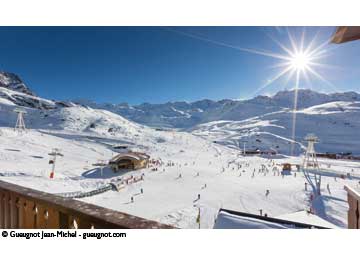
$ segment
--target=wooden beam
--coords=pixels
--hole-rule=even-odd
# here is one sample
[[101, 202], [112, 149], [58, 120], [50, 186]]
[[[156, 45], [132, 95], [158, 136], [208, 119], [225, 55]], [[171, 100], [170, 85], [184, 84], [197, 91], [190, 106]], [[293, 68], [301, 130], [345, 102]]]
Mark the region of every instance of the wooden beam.
[[360, 26], [338, 26], [336, 30], [332, 37], [331, 42], [334, 43], [338, 44], [356, 40], [359, 40], [360, 38]]

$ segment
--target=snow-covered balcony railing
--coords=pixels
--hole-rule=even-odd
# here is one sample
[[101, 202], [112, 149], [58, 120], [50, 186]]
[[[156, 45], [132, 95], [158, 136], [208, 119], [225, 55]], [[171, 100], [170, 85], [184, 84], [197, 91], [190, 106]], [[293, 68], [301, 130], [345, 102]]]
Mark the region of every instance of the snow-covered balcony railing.
[[170, 226], [166, 225], [127, 214], [90, 204], [80, 201], [62, 197], [47, 193], [38, 191], [9, 183], [0, 180], [0, 228], [51, 228], [55, 229], [62, 228], [126, 228], [141, 229], [164, 228], [173, 228]]
[[348, 228], [351, 229], [359, 229], [360, 227], [360, 193], [355, 190], [347, 185], [344, 187], [347, 192], [348, 198], [348, 203], [349, 207], [348, 214]]

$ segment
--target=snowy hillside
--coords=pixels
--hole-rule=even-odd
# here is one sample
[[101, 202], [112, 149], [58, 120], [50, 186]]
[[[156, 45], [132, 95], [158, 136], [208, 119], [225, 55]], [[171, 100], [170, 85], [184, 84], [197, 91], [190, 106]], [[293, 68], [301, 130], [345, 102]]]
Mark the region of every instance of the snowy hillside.
[[[130, 106], [126, 104], [116, 105], [107, 104], [99, 105], [92, 102], [76, 101], [86, 106], [106, 109], [133, 121], [150, 126], [174, 128], [180, 128], [216, 142], [235, 148], [242, 148], [245, 142], [249, 149], [273, 150], [285, 154], [290, 154], [289, 144], [292, 136], [292, 111], [294, 103], [294, 91], [281, 91], [273, 96], [259, 96], [249, 100], [238, 101], [234, 100], [224, 100], [218, 101], [204, 100], [192, 103], [178, 102], [154, 105], [150, 104], [144, 104], [137, 106]], [[298, 93], [296, 129], [296, 144], [294, 152], [298, 154], [303, 153], [304, 137], [309, 133], [315, 133], [320, 139], [319, 152], [344, 153], [351, 152], [356, 155], [360, 155], [357, 127], [359, 127], [360, 117], [359, 103], [360, 99], [360, 94], [353, 92], [326, 94], [304, 89], [300, 89]]]
[[[317, 152], [332, 152], [336, 153], [347, 152], [360, 155], [360, 142], [358, 130], [360, 127], [360, 102], [331, 102], [302, 109], [297, 112], [296, 119], [296, 141], [297, 143], [295, 152], [298, 154], [303, 151], [303, 145], [307, 145], [303, 138], [309, 133], [314, 133], [321, 139], [317, 146]], [[292, 122], [293, 115], [291, 110], [287, 109], [283, 109], [277, 112], [269, 113], [240, 121], [217, 121], [199, 125], [192, 130], [194, 134], [228, 146], [241, 148], [245, 145], [247, 149], [254, 150], [258, 149], [263, 150], [274, 150], [280, 153], [289, 154], [290, 149]]]
[[[97, 104], [94, 102], [83, 100], [76, 100], [74, 102], [95, 108], [105, 109], [121, 115], [126, 118], [133, 121], [150, 126], [159, 127], [191, 128], [198, 124], [222, 120], [227, 120], [238, 121], [261, 115], [268, 113], [279, 111], [284, 108], [293, 108], [294, 98], [294, 91], [281, 91], [273, 96], [258, 96], [252, 99], [246, 100], [226, 100], [214, 101], [206, 99], [194, 102], [170, 102], [163, 104], [151, 104], [145, 103], [140, 105], [132, 106], [125, 103], [119, 104]], [[360, 94], [353, 92], [338, 93], [328, 94], [320, 93], [306, 89], [300, 89], [298, 92], [298, 108], [300, 109], [335, 101], [360, 101]]]
[[[74, 130], [89, 130], [94, 131], [97, 125], [107, 124], [107, 129], [103, 128], [102, 132], [117, 129], [117, 125], [111, 126], [110, 122], [114, 114], [140, 124], [160, 128], [180, 128], [197, 135], [229, 146], [233, 148], [242, 148], [245, 142], [249, 149], [274, 150], [280, 153], [289, 154], [292, 131], [292, 111], [294, 100], [294, 91], [281, 91], [272, 96], [258, 96], [249, 100], [223, 100], [219, 101], [205, 100], [190, 103], [186, 102], [170, 102], [163, 104], [150, 104], [146, 103], [136, 106], [131, 106], [125, 103], [116, 105], [108, 104], [97, 104], [91, 101], [79, 100], [72, 102], [51, 101], [35, 96], [29, 88], [13, 73], [0, 73], [0, 99], [11, 104], [34, 108], [28, 117], [30, 126], [36, 128], [68, 128]], [[303, 139], [308, 133], [314, 132], [319, 137], [321, 141], [318, 147], [320, 152], [351, 152], [356, 155], [360, 154], [356, 129], [360, 119], [360, 112], [359, 108], [360, 94], [353, 92], [326, 94], [300, 88], [298, 92], [298, 110], [296, 124], [296, 143], [295, 150], [296, 154], [302, 153]], [[91, 118], [93, 111], [98, 111], [99, 117]], [[0, 120], [1, 124], [8, 126], [7, 121]], [[82, 121], [77, 124], [70, 123], [67, 121]], [[15, 117], [14, 113], [9, 113], [10, 117]], [[37, 118], [43, 118], [40, 124]], [[53, 114], [47, 111], [54, 109]], [[110, 117], [106, 113], [112, 112]], [[60, 120], [54, 124], [53, 120]], [[42, 111], [35, 110], [40, 107]], [[79, 112], [81, 116], [75, 114]]]

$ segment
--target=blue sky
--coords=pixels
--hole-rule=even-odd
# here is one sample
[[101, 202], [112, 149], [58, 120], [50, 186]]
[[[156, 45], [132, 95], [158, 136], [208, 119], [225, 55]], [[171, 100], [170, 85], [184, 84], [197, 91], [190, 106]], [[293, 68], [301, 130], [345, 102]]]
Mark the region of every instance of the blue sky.
[[[293, 79], [287, 81], [285, 76], [259, 91], [257, 91], [281, 70], [276, 66], [281, 60], [247, 51], [243, 49], [265, 50], [266, 52], [286, 54], [272, 38], [290, 47], [288, 31], [293, 35], [296, 44], [300, 44], [301, 35], [304, 28], [298, 27], [287, 28], [283, 27], [0, 27], [0, 70], [17, 73], [32, 90], [42, 97], [60, 100], [84, 98], [100, 102], [140, 104], [144, 102], [159, 103], [178, 100], [191, 101], [207, 98], [217, 100], [227, 98], [235, 99], [251, 97], [258, 94], [271, 94], [286, 88], [293, 88], [295, 83]], [[315, 89], [328, 92], [351, 90], [360, 91], [360, 43], [356, 41], [340, 45], [326, 44], [322, 49], [328, 50], [327, 55], [318, 61], [328, 66], [313, 68], [327, 80], [328, 84], [314, 76], [308, 82], [301, 78], [299, 87]], [[318, 45], [330, 38], [335, 29], [334, 27], [305, 27], [305, 47], [316, 34], [315, 45]]]

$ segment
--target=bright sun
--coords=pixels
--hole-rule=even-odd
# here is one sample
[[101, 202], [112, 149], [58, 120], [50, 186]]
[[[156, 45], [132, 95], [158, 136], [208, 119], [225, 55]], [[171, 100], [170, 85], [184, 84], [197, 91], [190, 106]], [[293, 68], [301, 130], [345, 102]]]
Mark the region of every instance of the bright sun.
[[293, 56], [292, 56], [290, 61], [290, 65], [293, 69], [302, 71], [306, 69], [310, 63], [310, 57], [304, 53], [298, 53]]
[[294, 38], [288, 30], [288, 37], [291, 45], [288, 47], [274, 38], [272, 38], [284, 52], [280, 54], [267, 51], [257, 50], [244, 50], [249, 52], [275, 58], [283, 61], [274, 66], [282, 68], [278, 74], [266, 81], [266, 83], [256, 90], [253, 96], [279, 79], [287, 75], [285, 82], [286, 85], [290, 79], [294, 79], [294, 100], [292, 124], [291, 137], [293, 141], [291, 144], [291, 155], [294, 152], [296, 132], [296, 116], [298, 97], [298, 90], [300, 85], [300, 80], [304, 79], [307, 83], [301, 83], [305, 86], [312, 86], [310, 75], [314, 76], [324, 82], [332, 88], [335, 87], [321, 75], [316, 70], [317, 67], [326, 67], [317, 61], [328, 54], [328, 50], [326, 46], [328, 43], [328, 38], [324, 43], [317, 45], [315, 41], [317, 33], [314, 38], [305, 45], [305, 31], [304, 29], [299, 41]]

